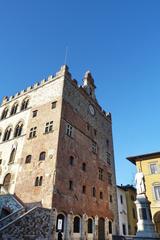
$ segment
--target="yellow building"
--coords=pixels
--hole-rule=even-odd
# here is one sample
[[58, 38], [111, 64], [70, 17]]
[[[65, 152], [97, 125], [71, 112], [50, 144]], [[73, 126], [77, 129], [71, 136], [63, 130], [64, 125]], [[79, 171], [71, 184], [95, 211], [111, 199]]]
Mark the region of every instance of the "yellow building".
[[125, 186], [126, 195], [127, 207], [128, 223], [128, 231], [129, 235], [135, 235], [137, 231], [137, 221], [136, 206], [134, 202], [136, 199], [136, 192], [135, 188], [131, 185], [126, 185], [128, 186]]
[[127, 159], [137, 166], [137, 169], [140, 169], [143, 173], [145, 177], [146, 190], [146, 194], [148, 198], [148, 199], [151, 203], [151, 211], [154, 224], [155, 223], [157, 231], [160, 233], [160, 152], [154, 152], [156, 153], [152, 153], [141, 155], [129, 157]]

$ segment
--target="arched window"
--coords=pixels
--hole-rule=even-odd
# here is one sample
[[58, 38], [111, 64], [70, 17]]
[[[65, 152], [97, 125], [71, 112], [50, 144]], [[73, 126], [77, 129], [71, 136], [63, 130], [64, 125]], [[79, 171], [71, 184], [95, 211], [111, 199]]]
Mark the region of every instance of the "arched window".
[[3, 139], [3, 141], [6, 141], [10, 139], [10, 137], [12, 129], [11, 127], [8, 127], [5, 131]]
[[18, 106], [18, 103], [15, 103], [12, 107], [10, 115], [12, 116], [12, 115], [16, 114]]
[[88, 220], [88, 233], [93, 233], [93, 221], [90, 217]]
[[109, 234], [112, 234], [112, 221], [109, 221]]
[[27, 155], [25, 161], [26, 164], [31, 163], [32, 156], [31, 155]]
[[56, 231], [58, 232], [59, 231], [64, 232], [64, 230], [65, 216], [63, 214], [59, 214], [57, 217]]
[[9, 188], [11, 179], [11, 175], [9, 172], [5, 177], [3, 182], [3, 186], [7, 191]]
[[76, 216], [74, 219], [73, 228], [73, 232], [76, 233], [80, 233], [80, 217]]
[[39, 160], [42, 161], [40, 160], [45, 160], [46, 154], [46, 152], [41, 152], [39, 156]]
[[9, 110], [8, 108], [5, 108], [2, 113], [1, 118], [1, 120], [6, 118]]
[[18, 123], [15, 129], [14, 136], [15, 137], [17, 137], [21, 135], [23, 127], [23, 123], [21, 122], [19, 123]]
[[14, 148], [11, 152], [9, 162], [9, 164], [14, 163], [16, 153], [16, 149]]
[[36, 177], [35, 184], [35, 186], [42, 186], [42, 182], [43, 178], [41, 175], [40, 177]]
[[27, 109], [29, 103], [29, 99], [27, 98], [23, 100], [21, 107], [21, 111]]
[[36, 177], [35, 184], [35, 186], [38, 186], [39, 184], [39, 177]]
[[42, 186], [42, 182], [43, 178], [44, 177], [40, 176], [39, 181], [39, 186]]

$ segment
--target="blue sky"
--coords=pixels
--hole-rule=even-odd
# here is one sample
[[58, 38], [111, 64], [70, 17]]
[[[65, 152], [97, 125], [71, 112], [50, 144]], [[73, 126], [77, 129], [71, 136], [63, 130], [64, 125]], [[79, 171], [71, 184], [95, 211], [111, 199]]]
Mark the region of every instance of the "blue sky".
[[117, 179], [118, 184], [125, 184], [133, 182], [134, 172], [134, 167], [126, 160], [126, 156], [141, 154], [160, 150], [160, 140], [159, 142], [160, 130], [159, 126], [160, 120], [160, 113], [159, 109], [160, 97], [160, 13], [159, 15], [160, 4], [160, 0], [100, 0], [83, 0], [79, 1], [71, 0], [26, 0], [1, 0], [0, 6], [0, 97], [7, 95], [12, 95], [18, 91], [56, 72], [64, 62], [66, 45], [68, 48], [68, 54], [67, 63], [73, 76], [80, 83], [86, 70], [90, 70], [94, 77], [97, 88], [97, 98], [104, 109], [112, 113], [114, 142]]

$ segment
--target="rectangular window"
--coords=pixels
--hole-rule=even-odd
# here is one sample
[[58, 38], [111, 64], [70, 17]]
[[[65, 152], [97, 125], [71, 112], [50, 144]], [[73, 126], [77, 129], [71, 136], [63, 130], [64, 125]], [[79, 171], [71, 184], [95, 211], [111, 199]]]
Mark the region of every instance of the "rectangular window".
[[158, 168], [156, 163], [152, 163], [154, 164], [150, 164], [150, 168], [151, 174], [154, 174], [158, 173]]
[[33, 118], [37, 116], [37, 114], [38, 110], [36, 110], [32, 112], [32, 116]]
[[100, 192], [100, 199], [103, 199], [103, 192]]
[[108, 182], [111, 186], [112, 184], [112, 176], [109, 172], [108, 174]]
[[160, 201], [160, 186], [154, 186], [155, 199], [159, 201]]
[[49, 122], [47, 122], [45, 128], [45, 133], [48, 133], [53, 131], [53, 121]]
[[110, 203], [114, 202], [113, 201], [112, 195], [110, 195]]
[[37, 127], [32, 128], [30, 129], [29, 138], [33, 138], [37, 136], [36, 135]]
[[102, 180], [103, 180], [103, 169], [101, 168], [99, 168], [99, 179]]
[[66, 129], [66, 133], [69, 137], [73, 137], [73, 129], [72, 125], [68, 124], [67, 123]]
[[69, 190], [73, 190], [73, 181], [70, 180], [69, 183]]
[[107, 162], [110, 166], [111, 162], [111, 155], [108, 151], [106, 154], [107, 154]]
[[95, 197], [96, 197], [96, 190], [94, 186], [92, 189], [92, 196]]
[[0, 166], [2, 163], [2, 159], [0, 159]]
[[92, 152], [96, 154], [97, 152], [97, 143], [93, 141], [92, 142]]
[[95, 128], [94, 130], [94, 134], [96, 137], [97, 134], [97, 130]]
[[126, 235], [126, 226], [127, 225], [123, 224], [122, 223], [123, 235]]
[[89, 131], [90, 130], [90, 126], [88, 122], [87, 124], [87, 130]]
[[123, 203], [123, 197], [124, 196], [120, 195], [120, 201], [122, 205]]
[[84, 184], [82, 188], [82, 193], [85, 194], [86, 192], [86, 186]]
[[51, 107], [52, 109], [56, 108], [57, 101], [55, 101], [51, 103]]
[[106, 139], [106, 144], [108, 150], [109, 147], [109, 139]]

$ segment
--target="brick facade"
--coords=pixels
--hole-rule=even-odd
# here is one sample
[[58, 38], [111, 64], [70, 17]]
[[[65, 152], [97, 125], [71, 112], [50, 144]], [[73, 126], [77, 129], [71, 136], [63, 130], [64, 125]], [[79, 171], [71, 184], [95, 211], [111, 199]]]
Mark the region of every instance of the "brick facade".
[[[0, 110], [0, 116], [6, 107], [10, 109], [16, 101], [19, 105], [18, 112], [13, 116], [8, 117], [0, 122], [0, 129], [2, 132], [0, 146], [0, 157], [2, 158], [0, 184], [4, 185], [4, 180], [7, 173], [11, 174], [11, 178], [8, 189], [11, 194], [15, 193], [27, 207], [40, 204], [45, 208], [55, 208], [57, 212], [57, 218], [62, 220], [64, 239], [85, 239], [88, 235], [88, 239], [107, 239], [111, 230], [111, 224], [113, 233], [117, 233], [118, 227], [116, 188], [114, 157], [112, 133], [112, 125], [111, 114], [103, 111], [96, 100], [94, 80], [88, 71], [85, 75], [82, 86], [78, 86], [76, 80], [73, 80], [67, 66], [63, 66], [55, 76], [50, 76], [47, 81], [43, 81], [9, 99], [4, 98]], [[13, 133], [16, 125], [20, 121], [24, 124], [22, 133], [19, 137], [15, 138]], [[7, 141], [3, 141], [3, 135], [5, 130], [11, 123], [12, 133], [11, 138]], [[20, 111], [20, 105], [26, 97], [29, 99], [29, 104], [26, 110]], [[16, 153], [14, 162], [8, 164], [11, 152], [15, 147]], [[92, 228], [88, 234], [88, 219], [92, 219]], [[45, 159], [39, 159], [40, 153], [45, 153]], [[78, 221], [79, 229], [74, 229], [75, 225], [74, 221]], [[26, 157], [31, 155], [30, 162], [26, 163]], [[33, 132], [36, 126], [35, 134], [31, 135], [31, 128]]]

